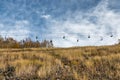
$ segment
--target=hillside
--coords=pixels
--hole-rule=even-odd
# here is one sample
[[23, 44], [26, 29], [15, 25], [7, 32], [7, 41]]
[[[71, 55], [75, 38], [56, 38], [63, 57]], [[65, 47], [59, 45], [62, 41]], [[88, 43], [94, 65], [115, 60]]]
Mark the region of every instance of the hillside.
[[114, 45], [112, 46], [107, 46], [93, 47], [95, 46], [83, 47], [65, 48], [35, 48], [17, 49], [0, 49], [0, 80], [4, 80], [2, 79], [6, 78], [6, 80], [119, 80], [120, 78], [120, 45]]

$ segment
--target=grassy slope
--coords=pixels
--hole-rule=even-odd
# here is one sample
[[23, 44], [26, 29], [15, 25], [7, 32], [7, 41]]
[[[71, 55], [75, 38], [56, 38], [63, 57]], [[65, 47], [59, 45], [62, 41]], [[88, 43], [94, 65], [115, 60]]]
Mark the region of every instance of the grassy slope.
[[[15, 77], [17, 77], [23, 80], [49, 80], [54, 80], [58, 79], [63, 80], [119, 80], [120, 78], [120, 45], [113, 45], [115, 46], [110, 46], [92, 47], [83, 47], [65, 48], [59, 48], [45, 49], [47, 48], [37, 49], [0, 49], [0, 69], [5, 70], [5, 69], [8, 65], [15, 67], [15, 71], [14, 73]], [[2, 80], [4, 76], [3, 75], [1, 72], [0, 76], [0, 80]]]

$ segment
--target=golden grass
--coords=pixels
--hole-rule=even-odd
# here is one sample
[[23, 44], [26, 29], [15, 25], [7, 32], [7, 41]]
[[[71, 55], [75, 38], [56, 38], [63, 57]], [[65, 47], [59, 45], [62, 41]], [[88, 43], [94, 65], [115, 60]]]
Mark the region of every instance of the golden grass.
[[[115, 45], [111, 46], [107, 46], [93, 47], [87, 46], [89, 47], [83, 47], [65, 48], [34, 48], [28, 49], [30, 48], [24, 49], [0, 49], [0, 69], [5, 71], [5, 70], [9, 63], [9, 65], [15, 67], [14, 77], [18, 78], [21, 80], [58, 80], [56, 79], [63, 80], [119, 80], [120, 78], [120, 45]], [[1, 73], [0, 74], [0, 80], [2, 80], [5, 76]]]

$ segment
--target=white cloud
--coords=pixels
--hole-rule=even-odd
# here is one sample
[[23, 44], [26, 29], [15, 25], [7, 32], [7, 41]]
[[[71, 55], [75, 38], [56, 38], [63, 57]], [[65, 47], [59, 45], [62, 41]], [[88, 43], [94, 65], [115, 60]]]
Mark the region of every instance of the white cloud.
[[52, 16], [49, 15], [41, 15], [42, 18], [48, 19]]
[[[18, 40], [20, 40], [24, 39], [28, 37], [30, 32], [28, 26], [30, 26], [28, 21], [26, 20], [23, 20], [19, 21], [15, 21], [15, 24], [11, 26], [10, 26], [3, 24], [0, 25], [1, 29], [3, 27], [4, 29], [1, 30], [0, 33], [4, 38], [5, 36], [8, 37], [12, 37]], [[6, 28], [6, 27], [10, 29], [9, 30], [7, 29]], [[2, 26], [2, 27], [1, 27], [1, 26]]]
[[[59, 38], [55, 38], [54, 41], [55, 46], [69, 47], [70, 46], [78, 46], [95, 45], [109, 45], [117, 43], [117, 41], [120, 37], [120, 27], [119, 25], [120, 21], [120, 17], [119, 12], [117, 13], [112, 10], [108, 9], [108, 0], [102, 0], [96, 7], [92, 9], [87, 13], [83, 13], [79, 11], [77, 11], [74, 13], [67, 13], [67, 15], [66, 20], [62, 21], [64, 20], [54, 19], [50, 19], [49, 24], [50, 28], [49, 28], [52, 33], [57, 34], [60, 36], [62, 36]], [[61, 38], [63, 36], [66, 35], [66, 40], [64, 40]], [[86, 37], [89, 35], [91, 35], [91, 38], [89, 39]], [[71, 14], [75, 16], [71, 18], [70, 16]], [[101, 37], [103, 37], [103, 41], [100, 41]], [[113, 38], [110, 37], [111, 34], [113, 34]], [[76, 39], [79, 39], [79, 42], [77, 43]], [[93, 20], [93, 16], [94, 18], [95, 16], [95, 20]], [[82, 37], [79, 35], [83, 35]], [[90, 19], [91, 17], [92, 19]], [[82, 38], [83, 37], [85, 38]]]

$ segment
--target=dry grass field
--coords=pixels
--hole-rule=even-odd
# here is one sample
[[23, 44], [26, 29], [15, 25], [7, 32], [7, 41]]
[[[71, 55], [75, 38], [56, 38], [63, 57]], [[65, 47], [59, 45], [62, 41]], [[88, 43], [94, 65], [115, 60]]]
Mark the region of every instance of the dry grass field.
[[41, 48], [13, 49], [0, 49], [0, 80], [120, 80], [120, 45], [112, 45], [114, 46], [110, 46], [90, 47], [82, 47], [64, 48]]

